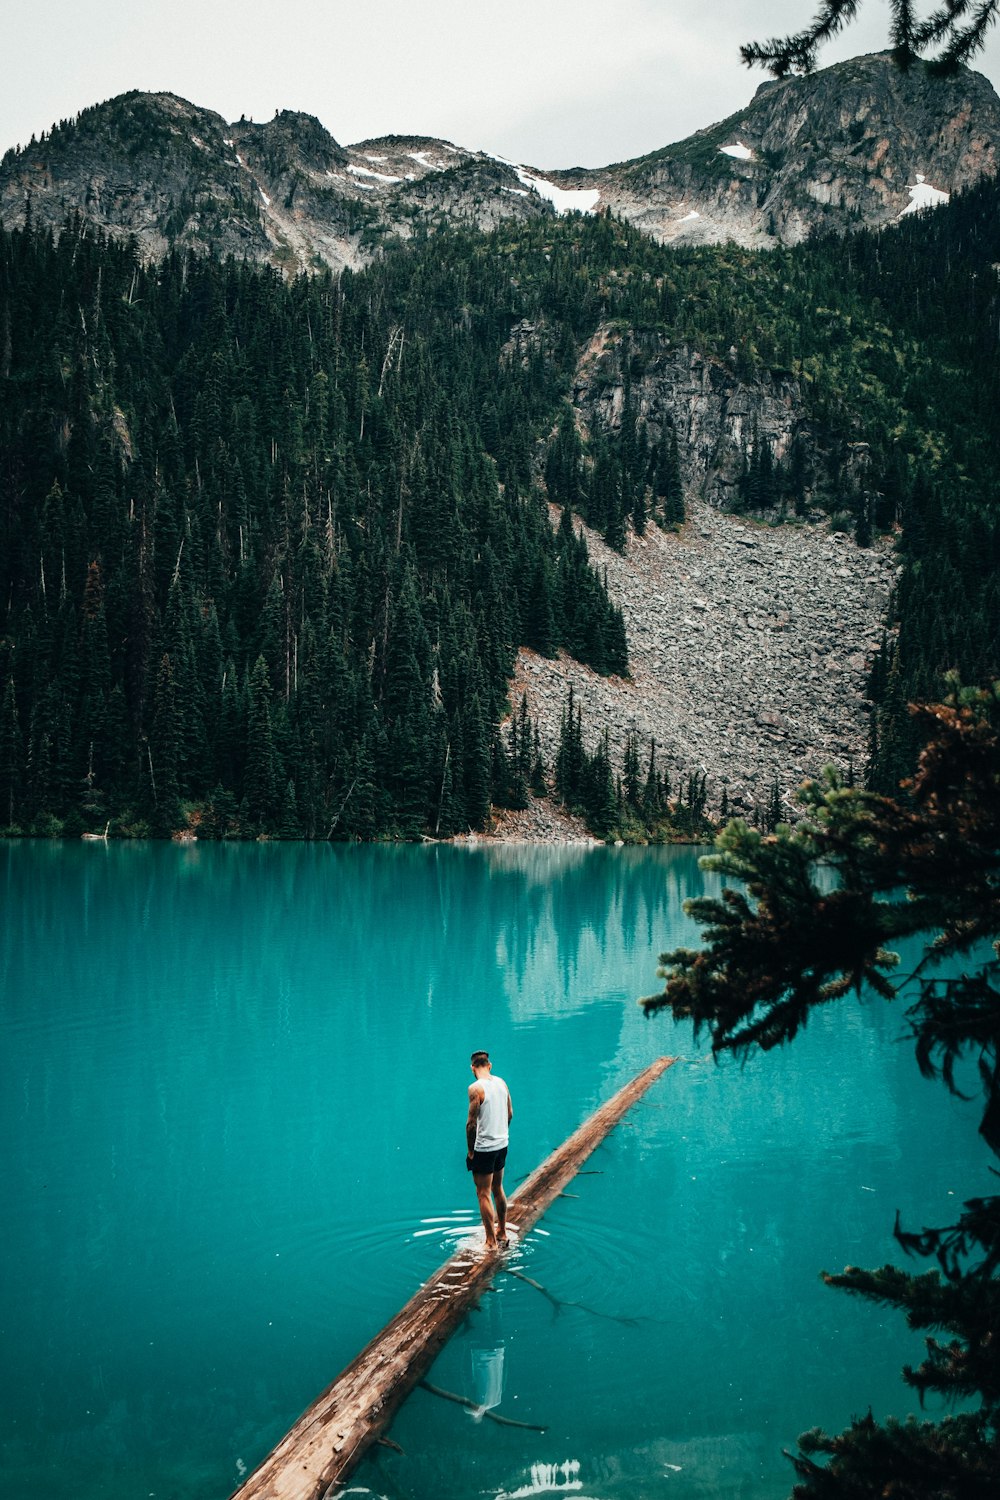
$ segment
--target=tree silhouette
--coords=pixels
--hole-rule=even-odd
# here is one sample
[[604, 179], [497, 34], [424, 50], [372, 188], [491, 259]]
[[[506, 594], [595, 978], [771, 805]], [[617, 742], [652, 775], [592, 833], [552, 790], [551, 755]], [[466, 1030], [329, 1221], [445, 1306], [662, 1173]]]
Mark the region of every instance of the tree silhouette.
[[[705, 947], [661, 956], [665, 991], [643, 1002], [648, 1014], [664, 1006], [709, 1032], [715, 1053], [770, 1049], [794, 1038], [814, 1008], [868, 988], [889, 999], [905, 988], [891, 979], [897, 960], [889, 945], [919, 935], [925, 954], [909, 984], [918, 992], [907, 1013], [919, 1068], [957, 1093], [956, 1068], [966, 1058], [977, 1068], [984, 1102], [979, 1134], [1000, 1156], [1000, 892], [1000, 687], [987, 691], [961, 691], [919, 714], [929, 737], [915, 775], [894, 799], [843, 786], [832, 777], [802, 794], [808, 815], [795, 830], [783, 825], [766, 836], [737, 821], [729, 824], [703, 866], [739, 880], [742, 887], [687, 903], [687, 909], [705, 928]], [[936, 1268], [917, 1276], [893, 1266], [823, 1276], [827, 1283], [904, 1312], [910, 1328], [926, 1331], [926, 1357], [902, 1376], [922, 1397], [928, 1391], [979, 1406], [937, 1422], [857, 1420], [842, 1434], [806, 1433], [794, 1458], [797, 1498], [891, 1496], [909, 1500], [979, 1500], [1000, 1491], [1000, 1195], [969, 1198], [956, 1225], [913, 1232], [897, 1224], [896, 1237], [906, 1254], [934, 1261]], [[961, 974], [934, 978], [931, 968], [947, 959]]]
[[[891, 13], [889, 38], [895, 60], [904, 68], [937, 47], [941, 50], [928, 61], [935, 72], [953, 72], [983, 49], [988, 31], [996, 20], [999, 0], [943, 0], [939, 6], [921, 16], [911, 0], [890, 0]], [[780, 79], [792, 73], [809, 73], [815, 68], [819, 49], [856, 18], [863, 0], [820, 0], [819, 10], [806, 29], [786, 37], [747, 43], [740, 50], [743, 61], [749, 66], [762, 65]]]

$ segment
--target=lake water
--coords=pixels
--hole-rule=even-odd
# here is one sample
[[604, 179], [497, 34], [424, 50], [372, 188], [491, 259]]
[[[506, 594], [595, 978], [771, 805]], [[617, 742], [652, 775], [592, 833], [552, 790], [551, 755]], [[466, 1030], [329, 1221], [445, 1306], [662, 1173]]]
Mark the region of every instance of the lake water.
[[920, 1348], [899, 1319], [822, 1287], [818, 1271], [900, 1259], [890, 1233], [897, 1207], [909, 1225], [948, 1222], [962, 1197], [984, 1188], [987, 1153], [975, 1140], [976, 1111], [919, 1077], [898, 1008], [849, 1001], [816, 1017], [792, 1047], [744, 1065], [714, 1065], [684, 1027], [642, 1016], [635, 997], [654, 991], [657, 954], [696, 936], [681, 903], [705, 887], [694, 850], [13, 844], [0, 847], [4, 1185], [0, 1455], [5, 1497], [40, 1500], [69, 1490], [76, 1500], [223, 1500], [312, 1400], [477, 1223], [463, 1140], [470, 1050], [487, 1046], [515, 1101], [508, 1186], [527, 1173], [620, 1085], [661, 1052], [684, 1054], [604, 1144], [519, 1250], [516, 1266], [568, 1306], [505, 1274], [443, 1352], [433, 1382], [545, 1433], [496, 1425], [418, 1389], [391, 1429], [406, 1456], [381, 1450], [355, 1473], [353, 1492], [422, 1500], [560, 1492], [602, 1500], [777, 1500], [793, 1478], [780, 1450], [813, 1424], [839, 1430], [855, 1412], [904, 1415], [916, 1406], [898, 1371]]

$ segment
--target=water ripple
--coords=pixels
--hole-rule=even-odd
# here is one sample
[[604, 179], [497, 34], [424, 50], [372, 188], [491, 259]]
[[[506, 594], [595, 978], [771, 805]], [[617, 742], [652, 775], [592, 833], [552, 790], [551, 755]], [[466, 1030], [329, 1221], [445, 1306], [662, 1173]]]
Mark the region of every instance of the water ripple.
[[643, 1266], [654, 1257], [659, 1237], [631, 1221], [626, 1224], [608, 1217], [603, 1221], [590, 1212], [586, 1217], [567, 1213], [543, 1230], [536, 1230], [524, 1244], [521, 1271], [543, 1285], [549, 1297], [564, 1306], [578, 1306], [595, 1314], [626, 1323], [644, 1315], [646, 1274]]

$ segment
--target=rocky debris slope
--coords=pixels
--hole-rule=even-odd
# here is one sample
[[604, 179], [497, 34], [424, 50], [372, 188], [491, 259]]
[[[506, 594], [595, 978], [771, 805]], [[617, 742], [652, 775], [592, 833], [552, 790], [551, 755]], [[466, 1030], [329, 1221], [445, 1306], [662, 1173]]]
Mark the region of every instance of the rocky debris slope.
[[889, 544], [861, 550], [848, 538], [814, 525], [760, 526], [693, 501], [684, 533], [676, 536], [650, 526], [643, 537], [630, 536], [625, 556], [610, 550], [590, 531], [586, 535], [594, 565], [607, 572], [609, 592], [624, 611], [633, 679], [604, 678], [563, 655], [553, 661], [522, 649], [510, 692], [513, 705], [527, 692], [529, 711], [538, 724], [545, 764], [554, 767], [561, 719], [570, 685], [582, 710], [585, 742], [590, 749], [607, 730], [614, 762], [620, 766], [626, 732], [634, 729], [645, 749], [653, 738], [671, 775], [707, 773], [710, 810], [717, 810], [725, 787], [732, 811], [748, 813], [768, 800], [773, 777], [777, 778], [786, 809], [794, 809], [789, 794], [804, 778], [819, 775], [827, 764], [864, 771], [869, 723], [864, 696], [867, 664], [879, 641], [896, 564]]
[[552, 797], [538, 799], [531, 797], [529, 806], [521, 810], [495, 808], [487, 832], [459, 836], [449, 842], [474, 845], [485, 843], [573, 844], [592, 845], [597, 842], [589, 832], [583, 820], [573, 815]]
[[964, 68], [951, 78], [933, 78], [921, 64], [901, 73], [885, 53], [835, 65], [816, 74], [763, 84], [744, 111], [646, 157], [596, 170], [544, 172], [438, 140], [393, 135], [343, 148], [312, 115], [285, 110], [264, 124], [243, 119], [233, 124], [170, 93], [128, 93], [84, 111], [23, 148], [7, 151], [0, 163], [0, 223], [11, 228], [27, 216], [58, 229], [71, 212], [118, 235], [134, 235], [143, 253], [156, 259], [174, 247], [267, 261], [287, 272], [360, 266], [371, 260], [389, 237], [408, 238], [416, 228], [459, 222], [487, 229], [506, 219], [609, 209], [663, 242], [735, 242], [762, 247], [799, 241], [816, 228], [835, 230], [891, 223], [912, 209], [945, 201], [948, 194], [998, 170], [1000, 146], [1000, 101], [987, 79]]

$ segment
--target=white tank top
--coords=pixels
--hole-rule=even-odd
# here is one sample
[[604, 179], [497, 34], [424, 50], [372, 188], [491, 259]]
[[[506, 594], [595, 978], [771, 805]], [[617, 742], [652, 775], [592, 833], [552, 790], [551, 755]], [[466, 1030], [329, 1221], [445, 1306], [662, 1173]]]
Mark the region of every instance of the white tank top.
[[507, 1106], [508, 1102], [508, 1091], [505, 1082], [496, 1075], [491, 1074], [477, 1080], [484, 1091], [484, 1098], [478, 1114], [475, 1147], [476, 1151], [496, 1151], [508, 1145], [509, 1136]]

